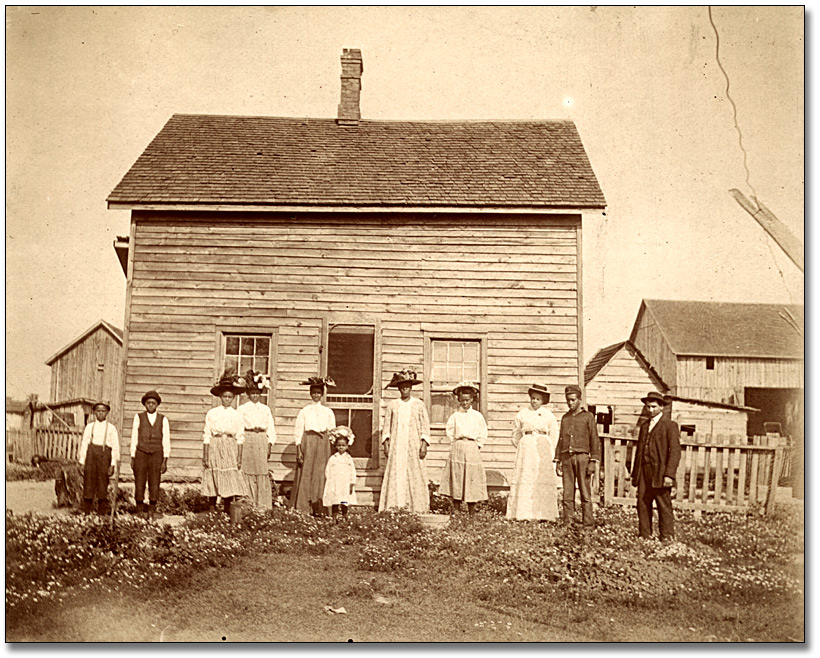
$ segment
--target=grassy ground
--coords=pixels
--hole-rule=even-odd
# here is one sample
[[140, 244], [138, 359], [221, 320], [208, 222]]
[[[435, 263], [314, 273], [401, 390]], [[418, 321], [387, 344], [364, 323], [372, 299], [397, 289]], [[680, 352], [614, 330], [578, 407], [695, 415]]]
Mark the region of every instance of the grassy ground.
[[[416, 575], [372, 573], [358, 570], [356, 549], [348, 547], [320, 557], [281, 554], [242, 558], [228, 566], [200, 571], [182, 591], [169, 591], [150, 599], [123, 594], [82, 594], [39, 615], [7, 619], [6, 641], [166, 641], [170, 642], [321, 641], [333, 642], [392, 641], [555, 641], [559, 642], [630, 641], [696, 642], [701, 641], [800, 641], [803, 637], [803, 612], [800, 598], [763, 600], [732, 606], [719, 601], [695, 603], [683, 600], [645, 606], [581, 601], [577, 603], [558, 597], [515, 609], [492, 601], [481, 601], [468, 571], [440, 568], [447, 565], [419, 564]], [[324, 607], [345, 608], [347, 614], [329, 614]]]

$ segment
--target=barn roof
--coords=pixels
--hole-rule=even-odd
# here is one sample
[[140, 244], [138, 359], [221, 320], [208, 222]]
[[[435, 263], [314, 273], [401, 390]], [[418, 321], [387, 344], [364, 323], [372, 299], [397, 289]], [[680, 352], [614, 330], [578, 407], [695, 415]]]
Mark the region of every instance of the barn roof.
[[107, 198], [110, 205], [242, 204], [302, 206], [476, 207], [582, 209], [604, 209], [605, 200], [572, 120], [459, 122], [361, 121], [355, 126], [338, 125], [335, 119], [221, 116], [174, 114]]
[[[804, 357], [804, 340], [802, 335], [804, 324], [804, 307], [800, 305], [761, 304], [658, 300], [644, 299], [630, 339], [634, 340], [636, 332], [645, 312], [649, 312], [665, 338], [672, 352], [678, 355], [733, 357], [798, 359]], [[800, 327], [799, 333], [789, 319], [790, 313]]]
[[80, 335], [74, 339], [49, 358], [46, 362], [46, 365], [50, 365], [58, 358], [67, 352], [101, 327], [109, 333], [121, 346], [123, 343], [123, 334], [122, 330], [101, 319]]

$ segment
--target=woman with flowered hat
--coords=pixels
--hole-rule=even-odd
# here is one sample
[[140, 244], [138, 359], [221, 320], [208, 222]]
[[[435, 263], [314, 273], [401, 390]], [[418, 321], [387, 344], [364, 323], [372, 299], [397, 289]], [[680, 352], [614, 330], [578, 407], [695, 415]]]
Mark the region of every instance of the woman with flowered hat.
[[329, 433], [329, 441], [336, 451], [330, 457], [326, 465], [325, 476], [326, 481], [323, 493], [323, 503], [326, 508], [330, 508], [333, 519], [338, 520], [337, 516], [340, 512], [343, 518], [347, 516], [349, 506], [357, 504], [357, 500], [355, 492], [356, 476], [355, 462], [347, 450], [355, 438], [351, 428], [343, 425], [332, 429]]
[[452, 393], [458, 400], [459, 407], [448, 419], [445, 429], [446, 435], [451, 443], [451, 449], [441, 478], [440, 493], [451, 498], [454, 512], [459, 509], [462, 501], [467, 503], [469, 513], [474, 514], [474, 503], [488, 499], [485, 474], [481, 460], [480, 450], [488, 435], [486, 421], [480, 412], [472, 408], [472, 404], [480, 389], [473, 383], [465, 381], [456, 386]]
[[545, 405], [549, 402], [550, 394], [546, 385], [534, 384], [528, 390], [530, 405], [520, 410], [515, 418], [511, 442], [517, 449], [514, 469], [507, 504], [506, 517], [510, 519], [558, 520], [557, 480], [552, 463], [559, 436], [559, 425], [554, 415]]
[[386, 388], [398, 388], [401, 397], [391, 400], [387, 405], [382, 431], [382, 444], [387, 461], [379, 501], [379, 511], [395, 507], [406, 507], [417, 514], [429, 511], [429, 494], [424, 463], [430, 440], [429, 417], [424, 403], [411, 395], [412, 386], [421, 383], [414, 370], [407, 369], [396, 373]]
[[322, 501], [325, 482], [325, 470], [330, 454], [330, 444], [328, 440], [328, 432], [336, 427], [335, 415], [332, 410], [322, 404], [322, 397], [327, 386], [336, 386], [332, 378], [311, 377], [301, 385], [309, 385], [312, 402], [301, 410], [297, 416], [294, 431], [294, 439], [297, 450], [297, 472], [291, 496], [291, 505], [294, 509], [314, 515], [323, 515], [327, 513]]
[[262, 393], [269, 389], [268, 376], [249, 369], [245, 376], [247, 401], [237, 409], [243, 425], [244, 439], [241, 471], [250, 492], [250, 498], [253, 505], [260, 508], [272, 509], [272, 494], [268, 463], [272, 447], [276, 440], [274, 421], [270, 407], [260, 401]]
[[231, 406], [236, 395], [246, 389], [244, 380], [226, 372], [210, 391], [212, 395], [219, 397], [221, 404], [209, 410], [206, 415], [203, 437], [203, 471], [201, 492], [210, 499], [211, 507], [215, 506], [217, 496], [222, 498], [225, 513], [229, 512], [230, 504], [235, 496], [248, 496], [249, 492], [240, 470], [242, 464], [244, 435], [244, 427], [239, 413]]

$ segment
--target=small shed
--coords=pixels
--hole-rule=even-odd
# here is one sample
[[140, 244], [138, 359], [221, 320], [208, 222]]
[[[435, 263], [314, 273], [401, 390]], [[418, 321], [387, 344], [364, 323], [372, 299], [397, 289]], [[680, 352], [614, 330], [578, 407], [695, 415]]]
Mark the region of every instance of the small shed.
[[21, 401], [6, 397], [5, 413], [6, 425], [6, 430], [22, 430], [28, 426], [31, 413], [29, 401]]
[[585, 367], [586, 404], [596, 415], [599, 424], [605, 431], [634, 433], [643, 416], [643, 404], [639, 400], [652, 390], [664, 395], [672, 402], [668, 411], [685, 434], [701, 433], [708, 434], [745, 434], [749, 416], [759, 410], [754, 408], [712, 401], [681, 397], [669, 394], [669, 388], [639, 350], [629, 340], [600, 349]]
[[89, 416], [93, 402], [100, 399], [110, 400], [111, 406], [110, 421], [119, 428], [123, 380], [122, 376], [123, 338], [122, 331], [104, 320], [99, 320], [49, 358], [45, 363], [51, 367], [51, 381], [48, 408], [41, 404], [35, 410], [35, 426], [50, 426], [56, 413], [69, 425], [83, 427]]

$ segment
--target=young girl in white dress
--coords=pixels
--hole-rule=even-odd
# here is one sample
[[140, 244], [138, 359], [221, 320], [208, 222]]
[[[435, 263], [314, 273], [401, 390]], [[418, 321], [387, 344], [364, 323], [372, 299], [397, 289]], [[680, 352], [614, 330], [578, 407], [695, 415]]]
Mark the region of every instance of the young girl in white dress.
[[343, 518], [347, 516], [349, 506], [357, 504], [355, 491], [356, 477], [356, 471], [354, 461], [351, 455], [347, 452], [355, 437], [351, 429], [346, 426], [338, 426], [329, 432], [329, 437], [335, 449], [335, 453], [329, 457], [325, 471], [325, 483], [323, 495], [323, 506], [331, 508], [332, 519], [337, 522], [340, 511]]

